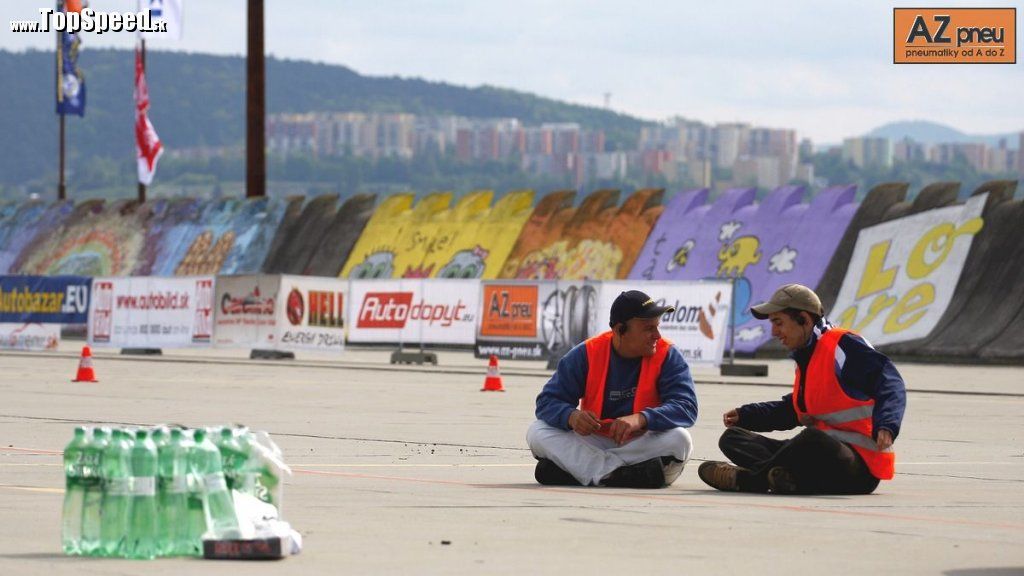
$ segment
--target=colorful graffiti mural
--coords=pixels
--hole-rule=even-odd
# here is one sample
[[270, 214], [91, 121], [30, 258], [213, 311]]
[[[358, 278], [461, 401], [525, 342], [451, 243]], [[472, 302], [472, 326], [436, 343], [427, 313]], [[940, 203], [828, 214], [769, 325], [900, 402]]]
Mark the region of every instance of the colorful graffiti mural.
[[533, 191], [512, 191], [494, 202], [494, 192], [479, 189], [454, 201], [452, 192], [434, 192], [417, 201], [411, 192], [378, 199], [365, 193], [340, 201], [337, 195], [282, 199], [160, 199], [148, 202], [110, 201], [0, 203], [0, 274], [162, 275], [286, 273], [366, 278], [432, 277], [585, 280], [675, 280], [730, 279], [735, 285], [735, 347], [741, 353], [778, 350], [765, 323], [749, 317], [749, 304], [766, 299], [782, 283], [799, 282], [816, 288], [831, 319], [859, 330], [885, 350], [900, 354], [1003, 359], [1024, 359], [1024, 297], [1016, 293], [1024, 283], [1024, 245], [1016, 241], [1024, 216], [1024, 202], [1014, 198], [1017, 181], [993, 181], [978, 188], [967, 202], [958, 200], [959, 182], [934, 182], [911, 196], [906, 183], [886, 183], [873, 187], [858, 204], [853, 186], [831, 187], [809, 195], [802, 186], [785, 186], [769, 192], [759, 201], [753, 188], [730, 189], [713, 198], [706, 188], [679, 193], [663, 206], [661, 189], [638, 190], [619, 204], [619, 190], [598, 190], [574, 205], [575, 191], [551, 192], [533, 205]]
[[662, 211], [661, 203], [662, 189], [645, 189], [635, 192], [618, 208], [619, 190], [599, 190], [586, 197], [577, 210], [570, 207], [571, 195], [559, 192], [541, 202], [525, 226], [503, 270], [503, 277], [522, 279], [553, 279], [596, 280], [622, 278], [628, 272], [655, 222]]
[[403, 195], [402, 200], [390, 201], [374, 214], [341, 273], [342, 277], [377, 278], [388, 277], [495, 278], [512, 248], [512, 244], [529, 215], [533, 192], [528, 190], [509, 192], [491, 207], [493, 191], [482, 190], [467, 194], [451, 206], [452, 194], [448, 192], [429, 194], [413, 206], [411, 196]]
[[748, 307], [753, 303], [766, 300], [779, 285], [794, 282], [814, 287], [818, 283], [831, 255], [856, 211], [854, 186], [836, 187], [822, 190], [808, 203], [804, 203], [805, 188], [798, 186], [785, 186], [772, 191], [759, 203], [755, 201], [755, 190], [746, 188], [728, 190], [708, 205], [708, 190], [695, 190], [679, 195], [670, 202], [651, 233], [630, 274], [630, 278], [653, 280], [719, 278], [733, 279], [735, 287], [733, 318], [736, 328], [736, 350], [751, 353], [771, 338], [766, 324], [752, 318]]

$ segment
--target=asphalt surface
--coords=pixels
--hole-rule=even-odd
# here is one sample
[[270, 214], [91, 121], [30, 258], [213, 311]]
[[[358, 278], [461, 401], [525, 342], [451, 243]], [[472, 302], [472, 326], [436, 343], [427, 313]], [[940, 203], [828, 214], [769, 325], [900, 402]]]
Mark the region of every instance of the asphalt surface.
[[[695, 370], [701, 415], [693, 430], [695, 456], [677, 482], [663, 490], [540, 487], [532, 478], [534, 461], [525, 445], [524, 432], [533, 418], [533, 399], [546, 379], [542, 363], [502, 363], [505, 392], [479, 392], [487, 364], [464, 352], [441, 352], [439, 367], [389, 366], [386, 351], [348, 351], [341, 358], [301, 355], [294, 361], [252, 361], [245, 351], [178, 351], [157, 358], [125, 357], [97, 349], [95, 361], [99, 384], [70, 383], [78, 362], [72, 343], [55, 354], [0, 353], [0, 574], [562, 574], [642, 573], [647, 574], [1024, 574], [1024, 369], [1017, 367], [965, 367], [899, 364], [911, 390], [903, 430], [897, 441], [897, 476], [869, 496], [799, 497], [721, 493], [704, 486], [695, 473], [701, 460], [722, 458], [717, 446], [723, 411], [740, 404], [784, 395], [792, 369], [787, 361], [772, 361], [768, 378], [726, 379], [709, 370]], [[272, 433], [295, 472], [286, 482], [283, 514], [305, 538], [303, 554], [275, 562], [237, 562], [166, 559], [145, 562], [64, 557], [59, 550], [63, 479], [59, 454], [76, 424], [139, 425], [174, 423], [197, 426], [238, 422]]]

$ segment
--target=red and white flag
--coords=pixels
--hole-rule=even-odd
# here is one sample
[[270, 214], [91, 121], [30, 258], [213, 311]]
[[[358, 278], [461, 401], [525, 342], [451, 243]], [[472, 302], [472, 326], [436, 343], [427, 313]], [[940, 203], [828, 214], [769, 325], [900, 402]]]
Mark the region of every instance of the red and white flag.
[[152, 123], [148, 120], [149, 97], [145, 77], [141, 49], [140, 45], [136, 45], [135, 86], [134, 94], [136, 109], [135, 131], [136, 139], [138, 178], [140, 183], [148, 186], [152, 182], [158, 160], [164, 150]]

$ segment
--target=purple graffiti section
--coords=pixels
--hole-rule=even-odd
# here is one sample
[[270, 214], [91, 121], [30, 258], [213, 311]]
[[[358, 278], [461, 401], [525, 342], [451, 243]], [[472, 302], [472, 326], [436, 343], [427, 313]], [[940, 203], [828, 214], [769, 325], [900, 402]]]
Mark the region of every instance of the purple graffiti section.
[[707, 278], [735, 278], [735, 306], [732, 316], [736, 326], [736, 350], [742, 352], [753, 352], [771, 337], [767, 323], [753, 319], [749, 313], [749, 305], [768, 299], [777, 286], [795, 282], [815, 287], [820, 280], [834, 251], [856, 211], [854, 186], [833, 187], [822, 191], [808, 204], [803, 201], [805, 189], [799, 186], [783, 186], [771, 192], [760, 202], [756, 202], [754, 190], [745, 187], [724, 191], [712, 204], [707, 204], [708, 191], [696, 190], [677, 195], [668, 206], [649, 237], [629, 276], [635, 279], [664, 280], [697, 280]]

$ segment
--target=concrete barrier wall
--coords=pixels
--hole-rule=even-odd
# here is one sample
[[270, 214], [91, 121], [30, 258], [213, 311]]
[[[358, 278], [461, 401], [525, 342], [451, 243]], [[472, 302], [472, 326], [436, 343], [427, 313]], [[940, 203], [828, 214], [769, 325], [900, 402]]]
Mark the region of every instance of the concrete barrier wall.
[[[444, 277], [485, 278], [677, 280], [730, 279], [735, 282], [736, 349], [742, 353], [777, 349], [766, 324], [750, 318], [749, 305], [767, 299], [779, 285], [796, 281], [816, 288], [831, 319], [837, 320], [834, 305], [849, 271], [859, 235], [867, 228], [958, 205], [959, 182], [931, 183], [909, 198], [905, 183], [878, 184], [858, 204], [853, 186], [828, 187], [809, 196], [802, 186], [782, 186], [758, 200], [752, 188], [727, 189], [711, 201], [708, 189], [681, 192], [662, 206], [663, 189], [640, 189], [623, 200], [619, 190], [596, 190], [575, 205], [576, 191], [552, 191], [535, 202], [532, 190], [513, 191], [495, 201], [493, 192], [479, 189], [456, 200], [447, 191], [429, 194], [416, 201], [413, 193], [387, 196], [357, 195], [341, 201], [336, 195], [282, 199], [160, 199], [141, 204], [131, 200], [0, 203], [0, 274], [162, 275], [280, 273], [361, 278]], [[984, 225], [974, 236], [951, 297], [930, 321], [931, 332], [908, 339], [882, 339], [881, 349], [896, 355], [939, 358], [1024, 360], [1024, 244], [1018, 240], [1024, 221], [1024, 202], [1014, 199], [1017, 181], [993, 181], [980, 186], [971, 196], [987, 195], [980, 217]], [[902, 232], [896, 225], [891, 242], [895, 247]], [[938, 254], [944, 250], [941, 242], [928, 248]]]

